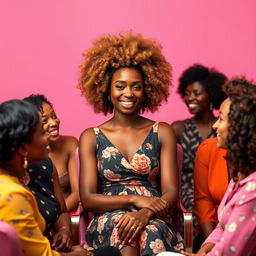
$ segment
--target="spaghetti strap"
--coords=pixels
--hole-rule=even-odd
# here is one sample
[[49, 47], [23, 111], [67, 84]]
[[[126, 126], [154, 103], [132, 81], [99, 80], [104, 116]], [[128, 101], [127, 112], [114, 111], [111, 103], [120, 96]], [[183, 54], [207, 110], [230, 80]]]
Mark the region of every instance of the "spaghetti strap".
[[[98, 185], [99, 183], [101, 193], [109, 196], [128, 195], [137, 195], [151, 197], [161, 197], [160, 181], [160, 173], [159, 152], [160, 148], [158, 140], [158, 122], [154, 122], [146, 138], [134, 155], [129, 163], [118, 149], [104, 134], [99, 128], [93, 128], [96, 136], [97, 149]], [[127, 245], [139, 247], [140, 251], [140, 255], [150, 255], [154, 254], [154, 248], [160, 244], [167, 251], [180, 251], [184, 249], [182, 237], [180, 235], [171, 224], [171, 216], [167, 216], [162, 220], [155, 218], [151, 219], [138, 236], [137, 242], [129, 241]], [[87, 228], [86, 236], [87, 246], [96, 248], [111, 245], [121, 249], [124, 245], [118, 240], [117, 233], [116, 224], [121, 217], [128, 212], [139, 210], [135, 206], [128, 209], [117, 209], [113, 211], [97, 214], [95, 216]]]
[[159, 126], [159, 122], [155, 122], [152, 127], [153, 128], [153, 132], [157, 133], [158, 131]]

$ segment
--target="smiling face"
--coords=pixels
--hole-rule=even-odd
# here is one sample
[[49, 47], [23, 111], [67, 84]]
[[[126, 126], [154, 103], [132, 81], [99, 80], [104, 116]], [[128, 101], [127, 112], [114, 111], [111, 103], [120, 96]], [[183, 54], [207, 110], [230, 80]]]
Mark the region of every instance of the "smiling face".
[[190, 113], [195, 114], [201, 113], [210, 110], [210, 106], [209, 97], [202, 84], [198, 82], [193, 82], [195, 83], [189, 84], [186, 88], [184, 98], [183, 98], [187, 106]]
[[220, 107], [220, 110], [219, 117], [215, 123], [213, 124], [213, 128], [216, 130], [217, 134], [217, 146], [221, 148], [227, 148], [226, 143], [227, 138], [228, 134], [228, 128], [229, 124], [228, 120], [228, 116], [231, 102], [229, 98], [225, 99], [227, 100], [224, 100]]
[[55, 113], [53, 109], [49, 104], [43, 102], [41, 116], [44, 130], [49, 133], [50, 137], [50, 141], [55, 141], [59, 139], [59, 127], [60, 121]]
[[44, 130], [41, 118], [40, 116], [39, 122], [37, 125], [35, 130], [32, 136], [31, 142], [30, 143], [26, 143], [26, 147], [28, 155], [28, 159], [30, 163], [38, 161], [42, 161], [47, 159], [48, 157], [48, 152], [47, 147], [49, 144], [49, 134]]
[[139, 111], [140, 105], [144, 97], [143, 92], [143, 78], [141, 73], [137, 69], [133, 68], [121, 68], [116, 70], [112, 78], [110, 88], [110, 95], [111, 101], [113, 105], [114, 111], [118, 111], [126, 114], [130, 114]]

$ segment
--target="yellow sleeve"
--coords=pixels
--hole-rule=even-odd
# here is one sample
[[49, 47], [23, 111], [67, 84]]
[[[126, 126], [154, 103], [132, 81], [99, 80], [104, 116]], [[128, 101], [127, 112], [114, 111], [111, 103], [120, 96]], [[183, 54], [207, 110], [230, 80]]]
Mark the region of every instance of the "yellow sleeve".
[[60, 255], [57, 251], [53, 251], [48, 240], [42, 233], [39, 227], [38, 218], [35, 214], [31, 197], [26, 195], [26, 192], [22, 191], [17, 191], [5, 194], [5, 198], [1, 204], [0, 219], [8, 223], [13, 226], [17, 233], [21, 241], [21, 244], [24, 256], [55, 256]]

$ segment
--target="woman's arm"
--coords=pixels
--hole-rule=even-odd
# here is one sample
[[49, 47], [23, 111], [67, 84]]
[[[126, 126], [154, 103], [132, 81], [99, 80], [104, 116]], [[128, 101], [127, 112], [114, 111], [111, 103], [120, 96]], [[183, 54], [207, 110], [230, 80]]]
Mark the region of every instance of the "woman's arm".
[[60, 205], [60, 213], [59, 217], [54, 226], [54, 231], [56, 232], [53, 238], [52, 245], [52, 247], [56, 248], [56, 250], [63, 251], [70, 251], [72, 244], [71, 235], [72, 237], [71, 230], [71, 223], [69, 215], [67, 211], [67, 210], [65, 202], [60, 185], [58, 175], [56, 168], [53, 163], [53, 176], [54, 194], [59, 201]]
[[[226, 208], [230, 207], [230, 215], [223, 216], [221, 217], [227, 219], [227, 222], [223, 223], [226, 227], [221, 227], [219, 223], [217, 226], [204, 243], [203, 246], [209, 243], [216, 244], [207, 255], [209, 256], [218, 255], [235, 255], [233, 256], [242, 255], [245, 253], [250, 253], [254, 252], [255, 248], [255, 241], [256, 233], [255, 222], [256, 218], [255, 203], [255, 189], [251, 188], [249, 183], [241, 188], [239, 192], [236, 192], [236, 196], [239, 200], [234, 204], [230, 205], [226, 204]], [[251, 184], [255, 184], [255, 180], [251, 180]], [[227, 213], [227, 209], [223, 214], [223, 215]]]
[[172, 128], [168, 124], [164, 123], [160, 123], [159, 128], [158, 137], [160, 145], [160, 163], [161, 183], [162, 199], [167, 200], [169, 208], [173, 208], [177, 205], [178, 195], [179, 195], [178, 180], [177, 157], [177, 144], [176, 137]]
[[71, 192], [65, 199], [67, 210], [68, 212], [75, 211], [77, 210], [79, 202], [78, 175], [78, 170], [76, 164], [76, 153], [78, 146], [78, 141], [75, 137], [69, 136], [66, 137], [67, 143], [67, 147], [69, 151], [68, 167], [69, 179], [70, 184]]
[[0, 219], [8, 223], [13, 226], [16, 231], [21, 243], [22, 251], [23, 249], [24, 256], [28, 256], [32, 255], [37, 256], [59, 255], [58, 251], [52, 251], [49, 241], [42, 233], [35, 215], [35, 208], [37, 204], [35, 198], [32, 197], [32, 194], [24, 189], [24, 191], [14, 191], [6, 196], [12, 198], [12, 200], [2, 200], [3, 204], [1, 203]]
[[112, 211], [117, 209], [121, 209], [128, 208], [133, 205], [133, 196], [125, 195], [121, 196], [105, 195], [98, 193], [98, 172], [97, 167], [96, 144], [96, 140], [93, 128], [89, 128], [83, 132], [80, 138], [79, 147], [80, 168], [79, 185], [80, 195], [82, 204], [84, 209], [92, 211], [96, 213], [103, 213], [108, 211]]
[[184, 128], [184, 122], [182, 121], [176, 121], [172, 123], [171, 126], [176, 137], [178, 143], [180, 143], [180, 139], [181, 139]]
[[158, 138], [160, 146], [160, 165], [161, 187], [162, 197], [158, 198], [150, 197], [145, 200], [145, 197], [139, 195], [136, 199], [136, 205], [142, 209], [136, 212], [125, 213], [120, 220], [117, 225], [119, 238], [124, 244], [133, 239], [137, 236], [142, 228], [147, 225], [149, 220], [155, 216], [160, 218], [166, 216], [171, 208], [176, 206], [178, 197], [178, 184], [176, 150], [176, 139], [174, 133], [172, 129], [168, 124], [164, 123], [160, 123], [158, 129]]

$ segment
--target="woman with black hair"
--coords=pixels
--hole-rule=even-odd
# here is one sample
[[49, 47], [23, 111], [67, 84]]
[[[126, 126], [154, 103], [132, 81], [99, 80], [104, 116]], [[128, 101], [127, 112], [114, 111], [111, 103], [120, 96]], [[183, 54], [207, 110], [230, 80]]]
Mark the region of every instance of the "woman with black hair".
[[71, 252], [59, 252], [52, 250], [49, 241], [43, 234], [45, 227], [45, 222], [39, 211], [35, 197], [26, 186], [29, 176], [27, 172], [28, 165], [34, 162], [48, 159], [48, 152], [47, 147], [49, 143], [49, 135], [43, 130], [42, 123], [36, 108], [31, 104], [27, 102], [18, 100], [12, 100], [0, 104], [0, 220], [9, 223], [16, 231], [20, 240], [24, 256], [32, 256], [68, 255], [72, 256], [93, 255], [82, 248], [77, 246], [73, 247]]
[[24, 256], [50, 256], [54, 255], [67, 256], [102, 256], [106, 255], [119, 256], [121, 255], [117, 249], [112, 247], [103, 247], [95, 251], [95, 254], [88, 252], [80, 246], [72, 246], [71, 252], [59, 252], [52, 250], [49, 241], [43, 234], [45, 227], [45, 222], [39, 211], [36, 199], [26, 185], [29, 181], [29, 176], [27, 171], [29, 164], [38, 161], [42, 161], [48, 159], [48, 152], [47, 147], [49, 144], [49, 137], [48, 133], [44, 131], [41, 119], [36, 108], [28, 102], [19, 100], [12, 100], [0, 104], [0, 220], [8, 223], [15, 229], [20, 240], [23, 253]]
[[181, 180], [181, 191], [182, 201], [186, 209], [193, 210], [193, 199], [194, 193], [193, 178], [194, 162], [197, 149], [201, 142], [207, 138], [215, 137], [217, 133], [211, 128], [216, 119], [213, 112], [214, 109], [219, 109], [221, 103], [226, 97], [221, 88], [227, 79], [225, 75], [212, 68], [211, 69], [198, 64], [194, 64], [183, 72], [179, 80], [178, 92], [184, 101], [193, 117], [191, 118], [180, 121], [175, 121], [172, 125], [177, 138], [178, 143], [183, 147], [183, 162]]

